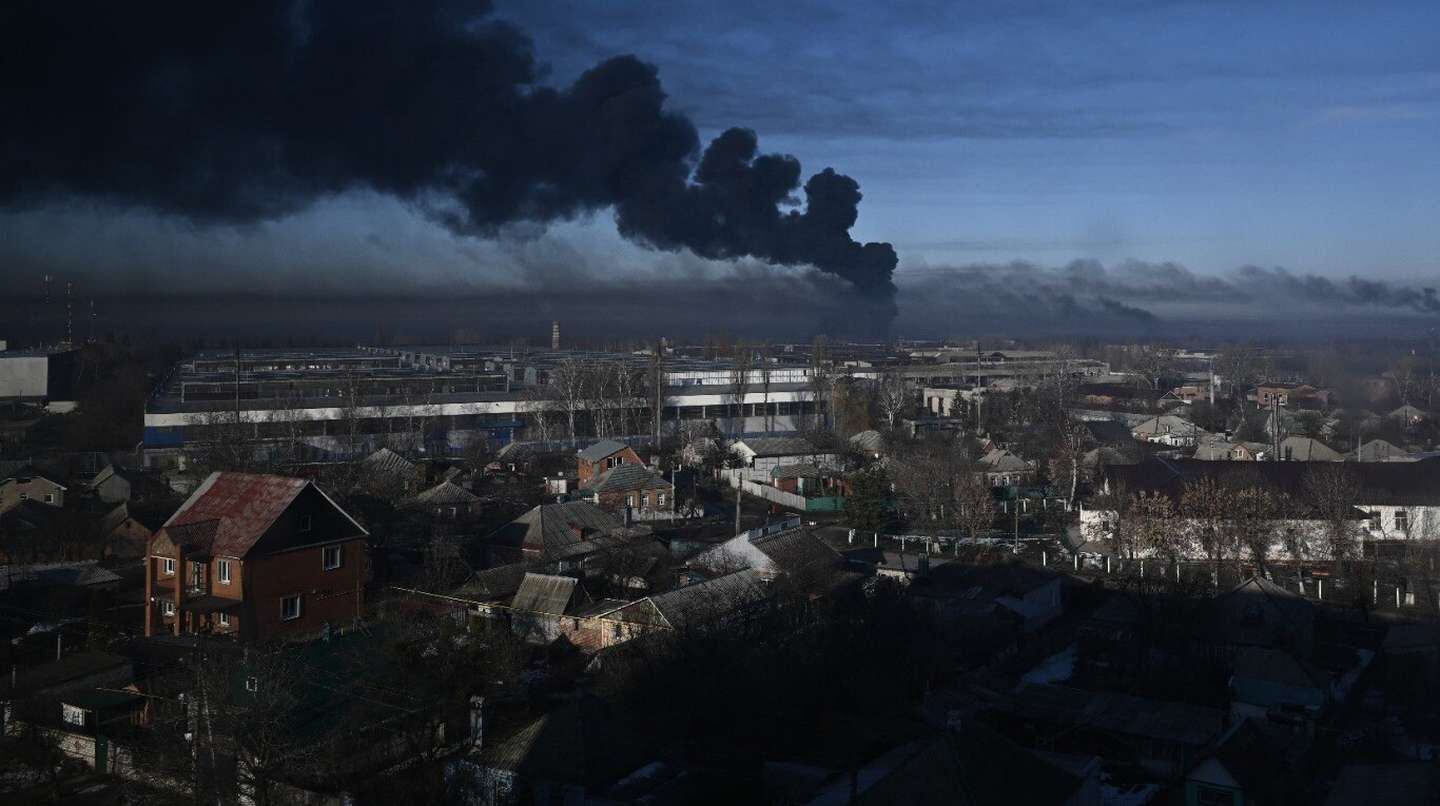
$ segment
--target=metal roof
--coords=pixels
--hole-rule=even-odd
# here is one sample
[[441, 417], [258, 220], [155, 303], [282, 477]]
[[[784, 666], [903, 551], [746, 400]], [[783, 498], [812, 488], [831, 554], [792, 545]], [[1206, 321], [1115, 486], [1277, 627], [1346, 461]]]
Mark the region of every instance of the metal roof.
[[[311, 482], [305, 479], [229, 472], [216, 472], [211, 474], [165, 523], [161, 530], [173, 544], [198, 543], [211, 555], [242, 556], [248, 552]], [[352, 520], [358, 536], [366, 531]], [[345, 512], [330, 502], [340, 514], [349, 519]]]
[[553, 615], [562, 615], [566, 613], [575, 594], [578, 580], [573, 577], [527, 572], [523, 578], [512, 602], [512, 610]]
[[622, 464], [605, 472], [591, 484], [590, 489], [595, 492], [625, 492], [641, 490], [660, 489], [669, 490], [672, 486], [668, 481], [641, 465], [629, 464]]
[[627, 448], [627, 445], [616, 440], [606, 439], [595, 443], [577, 452], [577, 457], [588, 462], [597, 462]]

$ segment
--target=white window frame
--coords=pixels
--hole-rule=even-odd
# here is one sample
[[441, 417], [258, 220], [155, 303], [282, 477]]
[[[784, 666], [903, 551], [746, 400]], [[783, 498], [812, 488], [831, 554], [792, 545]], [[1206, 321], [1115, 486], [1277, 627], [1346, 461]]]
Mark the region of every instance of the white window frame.
[[19, 494], [19, 500], [24, 501], [29, 500], [29, 493], [22, 490]]
[[636, 508], [636, 496], [633, 494], [627, 494], [625, 501], [627, 506], [633, 509]]
[[175, 615], [175, 603], [170, 600], [163, 600], [161, 603], [161, 611], [163, 616], [169, 617]]
[[[322, 570], [329, 571], [338, 569], [342, 566], [343, 560], [342, 545], [322, 547]], [[334, 564], [330, 563], [330, 554], [333, 549], [334, 553]]]
[[167, 576], [176, 574], [176, 562], [174, 558], [165, 557], [167, 558], [162, 558], [162, 573]]
[[229, 614], [221, 612], [217, 614], [217, 622], [219, 626], [226, 627], [230, 627], [230, 621]]
[[245, 681], [245, 687], [246, 691], [254, 693], [254, 692], [258, 692], [258, 678], [254, 676], [248, 676]]
[[226, 559], [221, 559], [217, 561], [217, 571], [216, 576], [218, 583], [227, 585], [231, 584], [231, 573], [230, 560]]
[[48, 504], [54, 504], [56, 500], [56, 495], [52, 492], [44, 494], [44, 502]]
[[[289, 596], [282, 596], [280, 600], [280, 617], [282, 621], [291, 621], [299, 619], [303, 612], [303, 603], [301, 594], [296, 594]], [[291, 600], [294, 600], [295, 604], [294, 614], [287, 616], [286, 613], [287, 608], [286, 603]]]
[[1397, 509], [1392, 516], [1392, 520], [1395, 530], [1401, 532], [1409, 532], [1409, 513], [1403, 509]]
[[666, 494], [663, 492], [658, 492], [656, 495], [656, 507], [663, 508], [666, 504]]
[[85, 710], [77, 706], [62, 703], [62, 718], [65, 723], [81, 727], [85, 726]]

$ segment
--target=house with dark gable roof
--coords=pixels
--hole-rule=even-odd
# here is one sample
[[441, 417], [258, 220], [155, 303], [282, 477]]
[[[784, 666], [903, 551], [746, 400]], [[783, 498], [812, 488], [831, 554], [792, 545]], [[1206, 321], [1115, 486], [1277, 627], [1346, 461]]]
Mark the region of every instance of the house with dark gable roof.
[[595, 443], [577, 452], [577, 470], [579, 487], [586, 488], [598, 477], [613, 469], [623, 465], [633, 465], [643, 467], [644, 463], [632, 447], [615, 440], [606, 439]]
[[591, 480], [586, 492], [594, 503], [607, 511], [628, 513], [628, 517], [645, 520], [674, 517], [674, 486], [662, 476], [639, 464], [621, 464]]
[[177, 635], [197, 633], [220, 634], [255, 641], [315, 634], [327, 626], [351, 622], [361, 613], [368, 533], [312, 481], [278, 476], [220, 472], [210, 474], [155, 535], [145, 558], [145, 635], [169, 631]]

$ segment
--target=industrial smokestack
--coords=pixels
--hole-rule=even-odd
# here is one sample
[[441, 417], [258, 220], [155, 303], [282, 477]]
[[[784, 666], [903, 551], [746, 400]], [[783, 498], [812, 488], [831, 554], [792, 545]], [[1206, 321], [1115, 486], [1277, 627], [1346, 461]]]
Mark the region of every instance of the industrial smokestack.
[[560, 324], [558, 320], [552, 321], [551, 342], [551, 347], [552, 351], [558, 351], [560, 348]]

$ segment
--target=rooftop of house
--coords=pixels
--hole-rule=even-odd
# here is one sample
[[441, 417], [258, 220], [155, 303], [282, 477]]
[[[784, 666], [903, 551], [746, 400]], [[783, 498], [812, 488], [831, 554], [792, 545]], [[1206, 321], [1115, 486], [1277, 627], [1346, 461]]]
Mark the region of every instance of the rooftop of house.
[[979, 459], [979, 463], [985, 467], [988, 472], [1023, 472], [1033, 469], [1029, 463], [1009, 450], [998, 448], [993, 448]]
[[753, 437], [736, 441], [735, 447], [747, 450], [755, 457], [807, 456], [825, 452], [803, 437]]
[[368, 455], [362, 462], [367, 472], [399, 477], [410, 477], [415, 475], [418, 469], [415, 463], [387, 447], [382, 447]]
[[738, 607], [761, 598], [765, 595], [764, 582], [756, 571], [745, 569], [641, 599], [614, 612], [613, 617], [620, 621], [681, 629], [699, 624], [733, 611]]
[[414, 501], [419, 504], [433, 506], [470, 505], [480, 500], [478, 496], [450, 480], [446, 480], [416, 495]]
[[552, 615], [563, 615], [569, 610], [580, 580], [573, 577], [531, 572], [526, 572], [517, 590], [511, 605], [512, 609], [516, 611]]
[[532, 508], [490, 535], [489, 541], [500, 545], [515, 546], [547, 555], [588, 539], [607, 533], [623, 526], [617, 518], [589, 501], [571, 501], [562, 503], [544, 504]]
[[588, 489], [596, 493], [609, 493], [651, 490], [668, 490], [672, 488], [670, 482], [642, 465], [630, 464], [622, 464], [608, 470], [593, 481]]
[[823, 475], [818, 467], [810, 463], [795, 463], [797, 464], [778, 465], [772, 469], [770, 474], [773, 479], [797, 479], [801, 478], [818, 479]]
[[624, 450], [629, 446], [624, 443], [615, 440], [605, 439], [592, 444], [577, 452], [577, 458], [587, 462], [597, 462]]
[[212, 556], [243, 556], [253, 548], [297, 498], [308, 489], [315, 489], [345, 520], [354, 537], [369, 534], [308, 480], [281, 476], [224, 472], [215, 472], [210, 474], [165, 523], [159, 534], [173, 545], [191, 545]]

